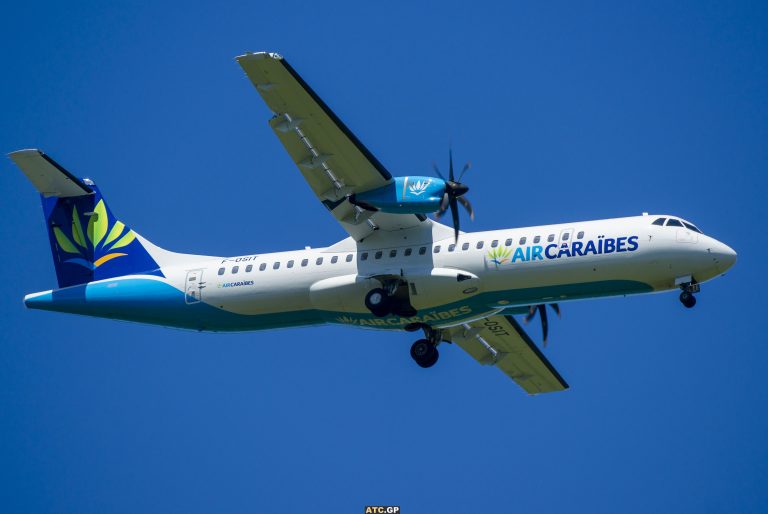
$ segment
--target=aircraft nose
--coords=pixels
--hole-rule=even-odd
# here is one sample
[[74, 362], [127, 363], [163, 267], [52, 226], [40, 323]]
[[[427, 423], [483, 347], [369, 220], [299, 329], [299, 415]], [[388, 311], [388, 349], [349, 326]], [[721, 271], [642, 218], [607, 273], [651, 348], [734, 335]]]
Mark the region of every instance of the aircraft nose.
[[716, 261], [717, 266], [721, 273], [723, 273], [732, 267], [735, 263], [737, 259], [737, 253], [727, 245], [718, 241], [717, 240], [710, 250]]

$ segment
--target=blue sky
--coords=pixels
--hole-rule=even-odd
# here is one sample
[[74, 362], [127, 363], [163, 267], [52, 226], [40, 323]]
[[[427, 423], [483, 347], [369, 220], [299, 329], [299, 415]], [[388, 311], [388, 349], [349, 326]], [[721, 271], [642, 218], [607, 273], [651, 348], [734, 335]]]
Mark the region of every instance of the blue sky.
[[96, 179], [115, 214], [150, 240], [171, 250], [230, 255], [329, 245], [345, 236], [312, 194], [267, 125], [270, 114], [233, 58], [246, 51], [277, 50], [292, 64], [393, 174], [429, 174], [433, 159], [444, 165], [450, 140], [457, 160], [474, 162], [467, 178], [478, 219], [464, 227], [479, 230], [660, 212], [682, 215], [738, 251], [740, 260], [727, 276], [704, 285], [696, 309], [684, 310], [674, 293], [569, 303], [553, 324], [546, 354], [573, 387], [566, 393], [530, 398], [497, 370], [480, 367], [457, 347], [445, 347], [437, 367], [422, 371], [408, 357], [412, 335], [327, 327], [228, 335], [204, 334], [25, 310], [22, 295], [56, 285], [37, 194], [7, 158], [0, 162], [0, 189], [4, 194], [0, 231], [0, 512], [362, 512], [364, 504], [400, 504], [405, 512], [754, 512], [768, 510], [768, 387], [763, 375], [768, 356], [761, 304], [768, 158], [768, 11], [756, 2], [519, 3], [198, 3], [20, 2], [3, 6], [0, 22], [3, 74], [0, 84], [0, 151], [39, 146], [74, 173]]

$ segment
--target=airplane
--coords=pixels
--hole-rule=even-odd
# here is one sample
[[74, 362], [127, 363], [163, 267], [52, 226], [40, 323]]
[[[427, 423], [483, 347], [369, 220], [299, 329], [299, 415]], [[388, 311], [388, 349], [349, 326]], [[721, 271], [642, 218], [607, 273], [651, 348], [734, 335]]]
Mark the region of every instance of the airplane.
[[[273, 114], [269, 124], [320, 201], [349, 236], [329, 247], [225, 257], [176, 253], [157, 247], [114, 216], [92, 179], [76, 177], [39, 149], [19, 150], [8, 155], [40, 192], [59, 288], [27, 295], [23, 302], [30, 308], [204, 331], [245, 331], [325, 324], [337, 324], [369, 329], [423, 332], [409, 352], [417, 365], [427, 369], [437, 362], [441, 343], [455, 343], [481, 364], [497, 367], [530, 394], [561, 391], [570, 387], [514, 317], [521, 314], [526, 322], [539, 315], [545, 344], [548, 336], [547, 305], [558, 314], [564, 301], [678, 290], [684, 307], [693, 307], [702, 283], [724, 274], [736, 261], [736, 252], [678, 215], [658, 214], [476, 232], [460, 231], [459, 205], [473, 214], [461, 173], [455, 174], [450, 151], [448, 178], [437, 176], [392, 176], [279, 53], [258, 52], [235, 58]], [[452, 228], [426, 216], [434, 212], [438, 217], [451, 212]]]

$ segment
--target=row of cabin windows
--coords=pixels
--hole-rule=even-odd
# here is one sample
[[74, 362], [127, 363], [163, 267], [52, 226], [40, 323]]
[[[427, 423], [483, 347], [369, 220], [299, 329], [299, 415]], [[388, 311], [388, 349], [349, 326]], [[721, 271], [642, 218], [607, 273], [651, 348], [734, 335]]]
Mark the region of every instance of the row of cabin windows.
[[[475, 246], [476, 249], [481, 249], [485, 246], [485, 241], [478, 241]], [[527, 241], [527, 237], [524, 236], [519, 239], [518, 245], [525, 245]], [[513, 238], [508, 238], [503, 245], [508, 247], [513, 244]], [[490, 244], [491, 248], [496, 248], [499, 244], [499, 240], [492, 240]], [[447, 248], [448, 252], [454, 252], [456, 248], [456, 244], [450, 244]], [[568, 241], [571, 233], [567, 232], [562, 235], [562, 241]], [[470, 243], [466, 242], [462, 244], [461, 249], [465, 251], [470, 248]], [[554, 233], [547, 236], [547, 242], [553, 242], [556, 236]], [[533, 243], [536, 244], [541, 241], [541, 236], [536, 235], [533, 239]], [[438, 253], [442, 250], [440, 245], [436, 245], [433, 250], [433, 253]], [[583, 239], [584, 235], [584, 231], [579, 231], [577, 234], [577, 239]]]
[[[236, 275], [240, 269], [240, 265], [232, 266], [231, 273]], [[272, 264], [272, 269], [276, 270], [281, 267], [281, 261], [277, 261]], [[309, 259], [301, 259], [300, 267], [306, 267], [309, 263]], [[286, 268], [293, 268], [295, 263], [294, 259], [286, 262]], [[324, 258], [319, 256], [314, 263], [319, 266], [323, 264]], [[333, 265], [338, 262], [340, 256], [332, 256], [330, 261]], [[259, 271], [265, 271], [267, 267], [267, 263], [262, 262], [259, 266]], [[253, 270], [254, 265], [250, 264], [246, 266], [244, 271], [247, 273]], [[218, 275], [224, 275], [226, 270], [224, 266], [218, 269]], [[351, 262], [353, 259], [353, 254], [348, 254], [345, 259], [346, 262]]]
[[[373, 253], [374, 259], [381, 259], [384, 254], [384, 250], [380, 250]], [[388, 251], [388, 258], [395, 258], [398, 253], [398, 249], [393, 249]], [[407, 248], [403, 251], [403, 255], [407, 257], [413, 255], [413, 248]], [[369, 252], [362, 252], [360, 255], [360, 260], [364, 261], [368, 260], [369, 256]], [[427, 251], [427, 246], [423, 246], [419, 248], [418, 253], [420, 255], [425, 255]]]
[[[384, 250], [379, 250], [374, 252], [373, 257], [378, 260], [382, 258], [384, 254]], [[398, 249], [392, 249], [388, 251], [388, 258], [395, 258], [398, 253]], [[360, 261], [366, 261], [369, 257], [369, 252], [360, 252]], [[403, 252], [403, 256], [412, 256], [414, 248], [406, 248]], [[427, 247], [423, 246], [418, 249], [418, 255], [425, 255], [427, 251]], [[282, 264], [278, 261], [273, 263], [272, 269], [278, 270]], [[483, 240], [476, 243], [476, 249], [482, 249], [485, 243]], [[490, 244], [491, 248], [496, 248], [499, 244], [499, 240], [493, 240]], [[462, 244], [461, 249], [465, 251], [469, 249], [470, 243], [466, 242]], [[319, 266], [323, 264], [323, 257], [318, 257], [314, 263]], [[519, 245], [525, 245], [528, 237], [521, 237], [519, 240]], [[439, 253], [441, 250], [441, 245], [434, 245], [433, 253]], [[289, 260], [286, 264], [287, 268], [294, 268], [294, 260]], [[513, 240], [511, 237], [504, 242], [505, 246], [512, 246]], [[261, 263], [259, 266], [259, 271], [264, 271], [267, 267], [267, 263]], [[547, 242], [553, 242], [555, 238], [555, 234], [550, 234], [547, 238]], [[454, 252], [456, 245], [451, 243], [448, 247], [448, 252]], [[333, 264], [338, 263], [338, 256], [333, 256], [329, 261]], [[567, 232], [563, 234], [562, 240], [566, 242], [571, 234]], [[541, 236], [534, 236], [533, 241], [534, 244], [541, 242]], [[309, 262], [308, 258], [301, 261], [301, 267], [306, 267]], [[251, 272], [254, 266], [250, 264], [245, 267], [245, 272]], [[348, 254], [345, 259], [346, 262], [351, 262], [353, 258], [353, 254]], [[233, 266], [231, 273], [235, 274], [239, 272], [239, 266]], [[226, 269], [222, 266], [218, 271], [218, 275], [224, 275]], [[581, 230], [577, 235], [577, 239], [582, 239], [585, 233]]]

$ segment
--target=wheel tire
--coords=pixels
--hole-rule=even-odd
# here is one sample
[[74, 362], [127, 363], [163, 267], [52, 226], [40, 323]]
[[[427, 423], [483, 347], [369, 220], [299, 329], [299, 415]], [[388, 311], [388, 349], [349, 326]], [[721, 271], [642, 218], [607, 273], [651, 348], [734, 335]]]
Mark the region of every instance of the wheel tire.
[[437, 348], [433, 345], [431, 345], [432, 349], [428, 360], [422, 364], [420, 365], [424, 368], [428, 368], [431, 367], [438, 361], [439, 357], [439, 353]]
[[376, 317], [383, 317], [389, 314], [390, 311], [389, 298], [385, 290], [381, 288], [375, 288], [368, 292], [365, 298], [365, 305]]
[[426, 339], [420, 339], [413, 344], [410, 352], [411, 356], [418, 365], [423, 368], [429, 368], [437, 362], [439, 355], [436, 347]]
[[683, 291], [680, 295], [680, 300], [683, 305], [687, 308], [691, 308], [695, 306], [696, 302], [696, 298], [691, 292]]

